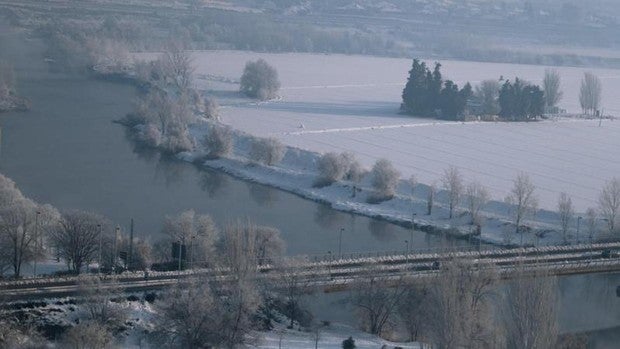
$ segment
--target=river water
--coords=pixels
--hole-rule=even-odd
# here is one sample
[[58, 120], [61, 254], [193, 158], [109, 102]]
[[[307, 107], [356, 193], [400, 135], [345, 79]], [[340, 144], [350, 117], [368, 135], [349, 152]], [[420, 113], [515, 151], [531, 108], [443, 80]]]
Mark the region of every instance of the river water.
[[[405, 250], [405, 240], [413, 240], [413, 248], [427, 248], [466, 243], [453, 240], [448, 241], [420, 232], [412, 232], [405, 228], [381, 221], [337, 211], [325, 205], [302, 199], [292, 194], [257, 184], [241, 181], [221, 173], [198, 169], [193, 165], [160, 156], [155, 152], [137, 148], [128, 138], [124, 128], [111, 122], [130, 111], [135, 92], [131, 86], [88, 78], [83, 74], [51, 72], [43, 57], [44, 48], [41, 42], [3, 31], [0, 35], [0, 48], [0, 59], [11, 61], [15, 68], [19, 92], [33, 102], [29, 112], [3, 114], [0, 118], [2, 133], [0, 153], [0, 172], [12, 178], [26, 195], [40, 202], [49, 203], [60, 209], [78, 208], [95, 211], [108, 217], [125, 228], [131, 218], [135, 218], [137, 235], [157, 238], [164, 217], [188, 209], [210, 214], [219, 226], [241, 219], [278, 228], [287, 243], [287, 254], [313, 254], [337, 253], [342, 228], [342, 253]], [[620, 299], [615, 294], [615, 287], [620, 284], [620, 274], [569, 277], [560, 280], [561, 327], [568, 332], [598, 330], [593, 336], [598, 348], [611, 348], [610, 344], [617, 343], [620, 331]], [[313, 302], [318, 317], [354, 321], [352, 316], [343, 316], [345, 309], [333, 310], [340, 296], [319, 296]]]

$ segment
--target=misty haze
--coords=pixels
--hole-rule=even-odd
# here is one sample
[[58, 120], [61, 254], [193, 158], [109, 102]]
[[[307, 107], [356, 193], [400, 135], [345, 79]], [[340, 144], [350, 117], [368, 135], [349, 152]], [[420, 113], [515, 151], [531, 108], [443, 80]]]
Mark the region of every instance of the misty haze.
[[611, 349], [620, 347], [620, 159], [620, 3], [612, 0], [127, 0], [0, 0], [0, 348], [109, 348], [474, 349]]

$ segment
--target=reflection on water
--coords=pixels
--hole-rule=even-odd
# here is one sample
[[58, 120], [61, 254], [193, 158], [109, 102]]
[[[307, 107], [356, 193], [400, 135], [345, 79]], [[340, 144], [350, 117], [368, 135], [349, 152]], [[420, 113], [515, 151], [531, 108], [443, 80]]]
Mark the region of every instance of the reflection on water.
[[332, 209], [329, 205], [325, 204], [317, 204], [314, 216], [314, 221], [321, 227], [330, 231], [338, 231], [345, 227], [347, 213], [343, 213]]
[[[379, 241], [392, 241], [396, 239], [396, 235], [393, 229], [394, 225], [390, 223], [383, 221], [373, 220], [368, 222], [368, 226], [369, 230], [374, 237]], [[404, 245], [404, 239], [403, 241], [403, 247]]]
[[199, 183], [201, 190], [207, 193], [210, 199], [215, 199], [225, 194], [228, 185], [229, 177], [219, 172], [203, 169], [200, 174]]
[[262, 206], [269, 207], [273, 207], [274, 203], [279, 199], [278, 195], [279, 191], [274, 190], [268, 186], [260, 185], [254, 183], [248, 182], [248, 191], [250, 196], [255, 203]]

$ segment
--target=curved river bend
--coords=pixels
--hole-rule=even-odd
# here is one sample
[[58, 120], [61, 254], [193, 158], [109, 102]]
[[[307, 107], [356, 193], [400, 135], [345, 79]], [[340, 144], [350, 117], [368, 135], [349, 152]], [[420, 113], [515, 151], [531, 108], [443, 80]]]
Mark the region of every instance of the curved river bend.
[[[32, 100], [33, 108], [26, 113], [7, 113], [0, 117], [2, 132], [0, 155], [0, 172], [12, 178], [26, 195], [40, 202], [49, 203], [60, 209], [78, 208], [96, 211], [127, 227], [131, 218], [135, 218], [138, 236], [158, 236], [165, 216], [190, 208], [202, 213], [209, 213], [220, 226], [237, 219], [248, 219], [258, 224], [272, 226], [281, 230], [289, 254], [325, 254], [328, 250], [337, 253], [339, 234], [342, 228], [342, 253], [405, 250], [405, 240], [411, 240], [410, 230], [381, 221], [336, 211], [325, 205], [305, 200], [291, 194], [258, 184], [241, 181], [221, 173], [197, 169], [194, 165], [162, 157], [155, 152], [137, 148], [129, 141], [123, 128], [111, 122], [130, 111], [135, 92], [130, 86], [87, 78], [83, 75], [51, 72], [43, 59], [44, 46], [36, 40], [26, 40], [21, 36], [0, 34], [0, 47], [12, 48], [0, 51], [0, 59], [11, 61], [15, 68], [20, 93]], [[620, 299], [615, 294], [615, 287], [620, 285], [620, 274], [566, 277], [560, 281], [561, 327], [568, 331], [598, 330], [593, 337], [597, 348], [608, 348], [620, 339]], [[412, 239], [414, 248], [425, 248], [464, 243], [456, 240], [444, 241], [438, 237], [415, 231]], [[319, 317], [337, 319], [343, 311], [333, 311], [333, 300], [339, 296], [320, 296], [313, 302]]]

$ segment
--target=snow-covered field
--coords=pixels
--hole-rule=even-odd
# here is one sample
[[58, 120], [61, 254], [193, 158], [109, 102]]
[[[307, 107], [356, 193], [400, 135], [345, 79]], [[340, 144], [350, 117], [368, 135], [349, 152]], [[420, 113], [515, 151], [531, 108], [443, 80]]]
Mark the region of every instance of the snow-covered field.
[[[420, 182], [428, 184], [438, 181], [445, 168], [456, 165], [468, 180], [477, 180], [489, 187], [494, 198], [501, 200], [507, 195], [513, 179], [520, 170], [529, 173], [538, 189], [541, 208], [555, 209], [559, 192], [569, 192], [579, 212], [595, 205], [599, 190], [606, 181], [620, 174], [620, 161], [613, 155], [620, 147], [620, 122], [604, 120], [599, 128], [599, 121], [575, 120], [561, 120], [533, 123], [453, 123], [397, 115], [402, 91], [411, 60], [358, 56], [302, 54], [265, 54], [232, 51], [194, 52], [197, 74], [209, 77], [198, 81], [199, 86], [212, 91], [223, 107], [221, 113], [223, 122], [248, 133], [260, 136], [275, 136], [288, 145], [317, 152], [336, 151], [353, 151], [369, 168], [377, 158], [387, 157], [397, 166], [405, 178], [415, 174]], [[238, 80], [246, 60], [263, 57], [278, 70], [282, 82], [281, 99], [266, 103], [250, 103], [238, 97], [236, 84], [217, 81], [224, 77], [232, 81]], [[467, 81], [474, 83], [487, 79], [518, 76], [537, 83], [542, 79], [545, 67], [537, 66], [450, 61], [441, 61], [444, 76], [460, 83]], [[603, 105], [606, 112], [620, 115], [620, 99], [613, 94], [620, 89], [620, 70], [559, 67], [565, 97], [559, 105], [571, 112], [579, 112], [578, 96], [580, 80], [585, 70], [591, 71], [600, 76], [603, 84]]]
[[[439, 206], [430, 217], [425, 215], [425, 196], [427, 185], [434, 184], [440, 187], [442, 174], [450, 166], [458, 167], [466, 182], [477, 180], [489, 189], [493, 200], [483, 211], [488, 218], [483, 228], [483, 240], [496, 243], [519, 242], [519, 237], [510, 234], [510, 207], [503, 202], [520, 170], [529, 174], [535, 185], [540, 210], [531, 225], [545, 236], [539, 242], [533, 234], [523, 238], [526, 243], [554, 243], [560, 240], [556, 211], [558, 194], [565, 192], [571, 195], [579, 216], [589, 207], [596, 207], [599, 192], [605, 182], [620, 174], [620, 162], [614, 154], [620, 147], [620, 120], [558, 119], [531, 123], [451, 122], [398, 115], [402, 90], [411, 64], [411, 60], [362, 56], [307, 54], [265, 54], [235, 51], [193, 52], [198, 87], [219, 99], [221, 121], [237, 130], [237, 144], [234, 158], [207, 162], [207, 166], [221, 169], [236, 176], [275, 186], [311, 199], [329, 202], [338, 209], [400, 221], [410, 221], [412, 212], [416, 213], [416, 224], [458, 229], [463, 234], [472, 230], [466, 215], [448, 221], [441, 192], [438, 200]], [[354, 198], [350, 197], [350, 184], [343, 183], [320, 189], [312, 188], [312, 182], [316, 175], [315, 163], [319, 153], [352, 151], [368, 169], [379, 158], [390, 159], [401, 173], [403, 180], [395, 199], [376, 205], [366, 204], [367, 191]], [[539, 84], [547, 67], [537, 66], [450, 61], [442, 61], [444, 78], [475, 83], [487, 79], [519, 77]], [[559, 67], [564, 97], [559, 106], [571, 112], [579, 112], [578, 94], [583, 72], [589, 70], [600, 76], [603, 84], [603, 104], [606, 114], [620, 114], [620, 99], [614, 98], [614, 92], [620, 90], [620, 70]], [[278, 70], [282, 84], [279, 99], [259, 103], [240, 96], [238, 81], [246, 61], [263, 57]], [[290, 147], [282, 164], [271, 168], [247, 165], [247, 135], [277, 138]], [[415, 189], [415, 198], [410, 200], [411, 188], [405, 181], [413, 175], [422, 184]], [[205, 133], [205, 127], [198, 125], [192, 131], [198, 139]], [[153, 58], [153, 54], [139, 54], [140, 58]], [[367, 179], [361, 189], [370, 189]]]

